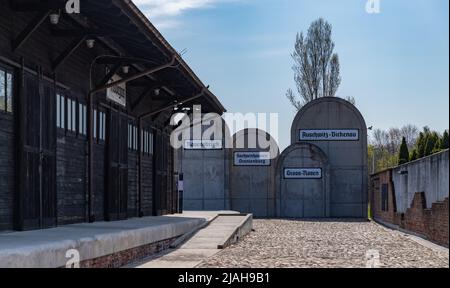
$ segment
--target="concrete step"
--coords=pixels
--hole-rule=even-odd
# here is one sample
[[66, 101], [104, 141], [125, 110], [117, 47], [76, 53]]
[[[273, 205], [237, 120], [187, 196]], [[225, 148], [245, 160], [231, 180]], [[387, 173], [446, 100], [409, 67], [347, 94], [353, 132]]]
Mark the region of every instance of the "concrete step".
[[197, 232], [189, 239], [177, 248], [153, 257], [147, 261], [135, 265], [132, 267], [143, 268], [191, 268], [196, 266], [206, 259], [217, 253], [222, 249], [236, 242], [251, 231], [252, 227], [252, 215], [235, 214], [237, 215], [219, 215], [205, 227]]

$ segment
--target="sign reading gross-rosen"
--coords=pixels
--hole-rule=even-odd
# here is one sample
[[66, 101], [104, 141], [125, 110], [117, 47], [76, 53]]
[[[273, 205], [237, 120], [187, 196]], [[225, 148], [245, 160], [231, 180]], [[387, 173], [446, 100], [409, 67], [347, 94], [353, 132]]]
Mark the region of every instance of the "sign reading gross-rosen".
[[237, 166], [269, 166], [271, 165], [271, 161], [270, 152], [235, 152], [234, 155], [234, 165]]
[[[111, 101], [124, 107], [126, 107], [126, 85], [127, 84], [124, 83], [108, 88], [106, 92], [106, 98]], [[109, 83], [112, 83], [118, 81], [122, 79], [119, 75], [114, 75]]]
[[223, 148], [222, 144], [222, 140], [186, 140], [185, 142], [184, 149], [187, 150], [220, 150]]
[[285, 168], [284, 171], [284, 178], [287, 179], [321, 179], [322, 177], [322, 169], [320, 168]]
[[323, 130], [317, 129], [315, 130], [300, 130], [300, 134], [299, 137], [300, 141], [359, 141], [359, 129], [331, 129]]

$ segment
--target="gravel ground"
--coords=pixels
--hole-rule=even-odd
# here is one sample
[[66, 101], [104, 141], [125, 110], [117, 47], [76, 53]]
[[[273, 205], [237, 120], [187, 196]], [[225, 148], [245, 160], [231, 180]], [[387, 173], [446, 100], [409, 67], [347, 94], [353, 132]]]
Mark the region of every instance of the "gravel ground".
[[359, 267], [366, 267], [368, 255], [375, 255], [370, 262], [379, 267], [419, 267], [423, 268], [434, 267], [449, 267], [449, 257], [448, 250], [428, 248], [412, 240], [403, 233], [383, 227], [375, 223], [346, 220], [311, 221], [283, 220], [254, 220], [254, 231], [248, 235], [238, 243], [225, 249], [219, 253], [203, 262], [199, 267], [236, 268], [306, 268], [323, 267], [327, 268], [338, 267], [342, 268]]

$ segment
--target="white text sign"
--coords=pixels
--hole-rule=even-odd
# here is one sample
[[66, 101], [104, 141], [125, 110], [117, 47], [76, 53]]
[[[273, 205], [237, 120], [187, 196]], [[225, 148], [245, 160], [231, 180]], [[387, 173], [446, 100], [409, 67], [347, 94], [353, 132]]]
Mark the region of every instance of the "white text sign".
[[[126, 83], [124, 83], [108, 88], [106, 92], [106, 98], [111, 101], [124, 107], [126, 107]], [[109, 83], [112, 83], [121, 80], [121, 76], [114, 75]]]
[[184, 149], [189, 150], [221, 150], [222, 148], [222, 140], [186, 140], [185, 142]]
[[271, 161], [270, 152], [235, 152], [234, 155], [234, 165], [237, 166], [269, 166], [271, 165]]
[[320, 168], [285, 168], [284, 171], [284, 178], [287, 179], [321, 179], [322, 177], [322, 169]]
[[330, 129], [328, 130], [300, 130], [300, 141], [359, 141], [359, 129]]

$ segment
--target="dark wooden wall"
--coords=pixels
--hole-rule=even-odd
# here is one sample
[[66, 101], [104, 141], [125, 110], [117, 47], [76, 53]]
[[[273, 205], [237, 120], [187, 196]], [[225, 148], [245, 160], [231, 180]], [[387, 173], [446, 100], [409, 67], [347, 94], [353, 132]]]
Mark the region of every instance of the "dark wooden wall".
[[59, 225], [83, 222], [85, 218], [86, 165], [85, 157], [86, 145], [85, 137], [78, 137], [72, 134], [64, 135], [63, 131], [58, 131], [57, 152], [57, 205], [58, 223]]
[[[87, 210], [86, 204], [87, 192], [86, 180], [87, 166], [87, 140], [86, 136], [68, 132], [58, 128], [57, 135], [56, 185], [57, 193], [57, 225], [85, 222]], [[49, 31], [51, 26], [47, 20], [32, 35], [21, 48], [14, 52], [11, 48], [11, 40], [19, 34], [35, 15], [31, 13], [17, 13], [10, 10], [7, 0], [0, 0], [0, 56], [20, 64], [23, 58], [26, 67], [34, 71], [39, 66], [49, 81], [53, 78], [52, 61], [75, 39], [57, 38], [51, 36]], [[0, 230], [13, 230], [13, 221], [15, 186], [15, 179], [14, 175], [16, 167], [15, 135], [13, 115], [0, 112]], [[56, 72], [56, 79], [61, 89], [67, 88], [66, 95], [77, 102], [86, 103], [86, 96], [90, 90], [89, 83], [89, 73], [90, 64], [96, 55], [108, 54], [107, 49], [97, 44], [94, 49], [88, 49], [83, 43], [60, 67]], [[142, 192], [138, 195], [138, 152], [129, 150], [128, 161], [129, 165], [128, 186], [128, 217], [134, 217], [139, 216], [139, 200], [141, 196], [141, 208], [142, 216], [154, 215], [153, 202], [154, 197], [153, 188], [153, 156], [147, 155], [142, 157]], [[104, 219], [105, 169], [105, 143], [95, 143], [94, 148], [94, 183], [93, 208], [96, 222]], [[97, 106], [100, 102], [106, 103], [104, 93], [97, 96], [95, 102]], [[96, 73], [95, 77], [100, 80], [105, 73]], [[170, 195], [169, 201], [173, 200], [172, 191], [162, 191]], [[146, 121], [145, 125], [158, 125], [155, 123]], [[130, 90], [129, 94], [142, 92]], [[4, 64], [0, 57], [0, 64]]]
[[98, 221], [104, 220], [104, 203], [105, 183], [106, 179], [105, 178], [105, 144], [94, 144], [94, 154], [93, 158], [94, 164], [94, 185], [93, 183], [94, 189], [93, 193], [94, 195], [94, 202], [93, 207], [94, 205], [94, 210], [95, 220]]
[[149, 216], [153, 215], [153, 163], [152, 158], [143, 155], [142, 160], [142, 174], [144, 175], [142, 181], [142, 210], [143, 216]]
[[133, 151], [129, 150], [128, 155], [128, 199], [127, 203], [128, 207], [128, 217], [139, 217], [138, 206], [138, 199], [139, 201], [138, 194], [138, 155], [137, 151]]
[[14, 144], [14, 136], [13, 115], [0, 111], [0, 230], [11, 230], [13, 227], [13, 205], [14, 177], [14, 151], [15, 153]]

